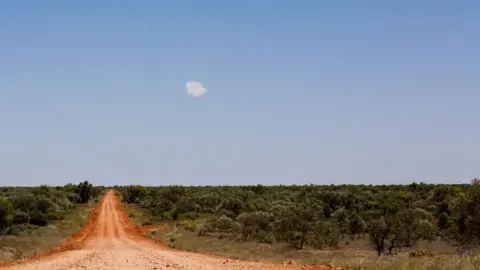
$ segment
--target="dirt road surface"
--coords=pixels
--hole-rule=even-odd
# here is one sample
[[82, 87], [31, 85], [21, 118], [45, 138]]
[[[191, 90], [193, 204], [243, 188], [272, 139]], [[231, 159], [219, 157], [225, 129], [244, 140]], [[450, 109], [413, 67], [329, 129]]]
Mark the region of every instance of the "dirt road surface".
[[118, 269], [150, 270], [155, 269], [190, 269], [194, 270], [233, 269], [293, 269], [306, 269], [329, 270], [334, 268], [320, 266], [280, 265], [234, 260], [170, 249], [142, 235], [142, 231], [130, 222], [122, 204], [112, 190], [106, 192], [98, 204], [89, 220], [82, 230], [57, 248], [48, 255], [41, 257], [32, 258], [19, 264], [6, 266], [2, 269], [20, 270], [41, 269], [50, 270], [56, 269], [61, 270], [91, 269], [95, 270]]

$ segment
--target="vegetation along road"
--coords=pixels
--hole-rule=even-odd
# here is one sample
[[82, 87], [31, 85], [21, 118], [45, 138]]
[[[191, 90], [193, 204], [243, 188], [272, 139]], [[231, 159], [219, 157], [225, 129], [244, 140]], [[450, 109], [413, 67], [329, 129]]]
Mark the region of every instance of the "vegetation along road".
[[326, 267], [313, 267], [290, 265], [279, 265], [231, 260], [204, 255], [169, 249], [152, 241], [141, 235], [140, 231], [129, 219], [120, 201], [113, 191], [109, 190], [103, 196], [89, 221], [77, 235], [67, 241], [58, 249], [59, 252], [43, 257], [35, 258], [16, 265], [10, 266], [6, 269], [85, 269], [218, 269], [329, 269]]
[[147, 187], [138, 185], [105, 187], [94, 187], [86, 181], [77, 185], [28, 187], [0, 187], [0, 266], [10, 269], [340, 269], [389, 269], [400, 270], [423, 269], [447, 270], [452, 269], [467, 270], [480, 269], [480, 256], [478, 252], [480, 244], [480, 180], [473, 180], [471, 184], [454, 185], [414, 183], [409, 185], [267, 186], [212, 186], [198, 187], [176, 186]]

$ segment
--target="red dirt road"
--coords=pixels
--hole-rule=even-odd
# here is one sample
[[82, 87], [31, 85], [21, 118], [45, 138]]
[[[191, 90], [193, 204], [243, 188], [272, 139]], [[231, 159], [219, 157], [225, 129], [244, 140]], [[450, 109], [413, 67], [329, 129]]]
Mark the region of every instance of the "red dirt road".
[[142, 235], [142, 230], [131, 223], [120, 201], [113, 191], [107, 191], [98, 204], [89, 220], [81, 231], [52, 251], [50, 255], [31, 259], [20, 264], [8, 266], [3, 269], [29, 270], [34, 269], [57, 270], [94, 269], [100, 270], [113, 269], [133, 269], [137, 270], [148, 269], [193, 269], [197, 270], [230, 269], [308, 269], [327, 270], [332, 268], [319, 266], [315, 267], [296, 265], [278, 265], [234, 260], [205, 255], [169, 249], [161, 244], [156, 243]]

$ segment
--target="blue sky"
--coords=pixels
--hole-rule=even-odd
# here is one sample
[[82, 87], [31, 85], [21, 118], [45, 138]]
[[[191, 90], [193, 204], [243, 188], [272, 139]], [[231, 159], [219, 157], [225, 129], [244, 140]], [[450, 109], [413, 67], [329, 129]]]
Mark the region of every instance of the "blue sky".
[[[239, 184], [371, 184], [410, 183], [414, 181], [454, 183], [467, 182], [480, 175], [480, 115], [479, 111], [480, 87], [480, 2], [473, 1], [329, 1], [246, 0], [242, 1], [15, 1], [0, 1], [0, 185], [60, 185], [85, 179], [100, 185], [131, 184], [165, 185], [172, 184], [196, 185]], [[200, 98], [188, 97], [184, 84], [191, 80], [200, 81], [209, 91]]]

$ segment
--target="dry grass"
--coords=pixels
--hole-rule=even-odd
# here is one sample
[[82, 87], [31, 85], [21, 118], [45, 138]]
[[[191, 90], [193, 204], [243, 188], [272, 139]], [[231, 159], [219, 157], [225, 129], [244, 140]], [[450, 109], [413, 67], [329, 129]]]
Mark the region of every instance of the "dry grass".
[[64, 240], [79, 230], [86, 221], [91, 211], [91, 205], [77, 205], [70, 213], [65, 216], [63, 220], [57, 221], [53, 221], [48, 225], [44, 227], [30, 226], [25, 230], [16, 236], [10, 235], [0, 236], [0, 261], [4, 261], [13, 259], [17, 260], [37, 254], [42, 254], [59, 245]]

